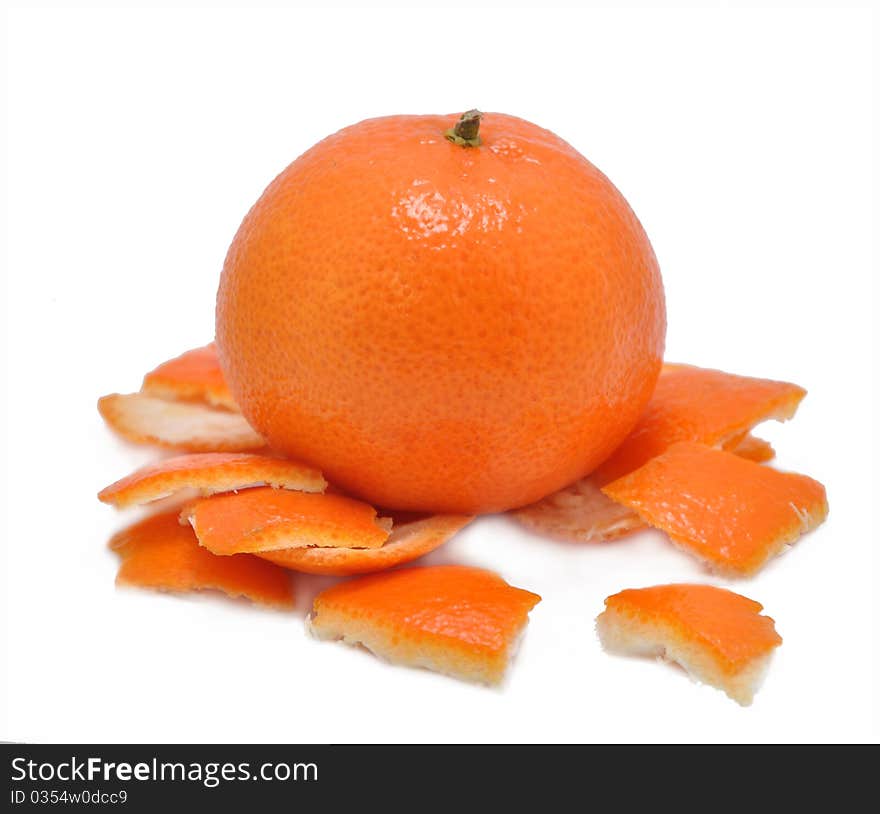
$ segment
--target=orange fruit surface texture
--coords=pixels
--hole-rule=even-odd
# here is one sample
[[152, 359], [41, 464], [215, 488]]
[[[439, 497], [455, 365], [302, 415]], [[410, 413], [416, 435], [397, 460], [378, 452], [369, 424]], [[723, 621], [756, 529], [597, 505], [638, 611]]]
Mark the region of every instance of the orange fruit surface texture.
[[115, 534], [108, 545], [122, 560], [117, 576], [116, 584], [175, 592], [186, 592], [202, 590], [218, 590], [232, 597], [245, 597], [255, 603], [290, 610], [294, 604], [294, 593], [289, 573], [259, 558], [246, 554], [220, 558], [200, 546], [191, 528], [180, 524], [176, 509], [150, 516]]
[[383, 545], [390, 533], [390, 518], [377, 518], [376, 510], [368, 504], [339, 495], [310, 493], [265, 487], [257, 487], [196, 500], [183, 510], [182, 518], [190, 523], [201, 545], [218, 555], [227, 555], [245, 552], [259, 552], [309, 546], [339, 546], [351, 548], [376, 548]]
[[696, 679], [723, 690], [741, 705], [749, 705], [759, 687], [773, 652], [782, 642], [771, 618], [761, 615], [762, 604], [728, 590], [708, 585], [688, 584], [672, 584], [622, 591], [605, 599], [606, 610], [597, 618], [597, 632], [606, 651], [624, 655], [664, 657], [681, 665]]
[[193, 489], [204, 495], [261, 485], [311, 492], [323, 492], [327, 485], [319, 471], [294, 462], [263, 455], [240, 453], [195, 453], [161, 460], [143, 467], [103, 489], [98, 495], [99, 500], [121, 509], [153, 502], [185, 489]]
[[494, 572], [461, 565], [412, 568], [350, 580], [331, 587], [316, 597], [309, 624], [312, 632], [321, 639], [341, 639], [350, 644], [359, 644], [392, 662], [436, 671], [466, 680], [495, 684], [501, 681], [518, 638], [528, 621], [528, 612], [542, 599], [537, 594], [510, 586]]
[[246, 216], [228, 251], [217, 294], [216, 339], [220, 362], [234, 400], [253, 427], [274, 449], [322, 470], [330, 482], [363, 499], [392, 509], [469, 514], [502, 510], [530, 503], [590, 472], [622, 442], [649, 400], [660, 369], [666, 328], [664, 296], [658, 265], [646, 234], [623, 196], [597, 168], [560, 137], [522, 119], [494, 112], [483, 117], [476, 147], [452, 142], [445, 135], [459, 118], [454, 115], [395, 116], [364, 121], [333, 134], [304, 153], [274, 180]]
[[702, 560], [712, 569], [729, 576], [749, 576], [757, 572], [773, 557], [783, 552], [803, 534], [820, 525], [826, 518], [828, 511], [825, 489], [820, 483], [804, 475], [783, 472], [763, 466], [728, 452], [689, 442], [680, 442], [639, 469], [603, 487], [603, 492], [617, 502], [632, 508], [647, 523], [666, 532], [677, 545]]
[[187, 351], [174, 359], [166, 361], [145, 375], [141, 390], [148, 394], [172, 400], [188, 400], [203, 401], [212, 405], [236, 411], [238, 407], [233, 400], [222, 372], [214, 343], [210, 343], [206, 346]]

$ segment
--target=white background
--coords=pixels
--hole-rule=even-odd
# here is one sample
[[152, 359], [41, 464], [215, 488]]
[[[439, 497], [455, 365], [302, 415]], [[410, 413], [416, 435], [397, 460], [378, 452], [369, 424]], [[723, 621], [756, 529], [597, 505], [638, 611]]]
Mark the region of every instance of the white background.
[[[872, 19], [866, 11], [575, 11], [543, 10], [352, 11], [11, 11], [9, 16], [7, 262], [8, 317], [6, 539], [6, 708], [0, 738], [33, 741], [830, 741], [876, 739], [872, 702], [874, 496], [872, 486]], [[598, 165], [627, 196], [651, 237], [663, 270], [668, 300], [667, 358], [801, 383], [810, 393], [794, 422], [761, 429], [778, 449], [780, 466], [813, 475], [828, 485], [829, 522], [757, 577], [731, 586], [763, 603], [785, 639], [755, 704], [746, 710], [666, 665], [604, 655], [592, 629], [605, 597], [623, 588], [680, 580], [717, 581], [652, 531], [606, 546], [581, 546], [541, 540], [502, 518], [484, 518], [426, 561], [480, 564], [543, 596], [504, 689], [492, 690], [382, 663], [365, 652], [305, 638], [302, 618], [313, 594], [331, 580], [299, 578], [300, 610], [284, 615], [213, 597], [177, 598], [113, 588], [116, 560], [103, 545], [127, 518], [96, 502], [97, 489], [154, 457], [153, 451], [122, 445], [102, 425], [94, 405], [99, 394], [137, 389], [143, 373], [162, 360], [212, 338], [214, 295], [224, 252], [245, 211], [277, 172], [320, 137], [365, 117], [404, 112], [456, 112], [472, 107], [517, 114], [556, 131]]]

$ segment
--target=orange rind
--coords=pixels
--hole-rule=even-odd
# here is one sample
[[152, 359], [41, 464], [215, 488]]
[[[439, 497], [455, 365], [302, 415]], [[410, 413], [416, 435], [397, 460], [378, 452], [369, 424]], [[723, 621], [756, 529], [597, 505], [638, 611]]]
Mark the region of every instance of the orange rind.
[[775, 451], [771, 444], [767, 441], [747, 433], [745, 436], [730, 443], [725, 445], [723, 448], [741, 458], [752, 461], [756, 463], [765, 463], [771, 460], [775, 457]]
[[602, 542], [611, 541], [645, 527], [645, 523], [630, 508], [617, 503], [604, 495], [591, 476], [575, 482], [535, 503], [511, 513], [518, 522], [536, 533], [574, 542]]
[[190, 523], [201, 545], [216, 555], [230, 555], [240, 553], [261, 553], [301, 547], [341, 547], [355, 549], [379, 548], [387, 540], [390, 532], [390, 518], [377, 518], [376, 509], [365, 503], [340, 495], [311, 493], [258, 487], [235, 493], [220, 494], [191, 502], [183, 511], [181, 519]]
[[142, 393], [107, 395], [98, 400], [99, 412], [110, 428], [129, 441], [194, 452], [238, 452], [255, 451], [265, 448], [265, 441], [254, 431], [241, 414], [196, 403], [172, 401]]
[[605, 599], [605, 609], [596, 620], [597, 632], [605, 651], [628, 656], [661, 657], [679, 664], [696, 680], [722, 690], [741, 705], [749, 705], [761, 683], [774, 650], [782, 643], [771, 618], [761, 615], [762, 604], [728, 590], [708, 585], [673, 584], [623, 591]]
[[688, 440], [731, 449], [736, 455], [760, 462], [771, 460], [775, 453], [768, 443], [748, 434], [755, 425], [769, 419], [785, 420], [793, 416], [806, 391], [794, 384], [743, 376], [681, 364], [665, 363], [652, 399], [633, 431], [610, 457], [594, 473], [539, 501], [511, 512], [515, 519], [533, 531], [576, 542], [602, 542], [616, 539], [646, 525], [632, 512], [617, 505], [600, 493], [603, 485], [639, 467], [677, 441]]
[[384, 545], [379, 548], [362, 549], [344, 548], [290, 548], [258, 555], [282, 567], [301, 572], [320, 575], [348, 576], [382, 571], [411, 562], [429, 553], [449, 541], [456, 533], [473, 520], [473, 516], [457, 515], [434, 515], [399, 525], [395, 522], [390, 535]]
[[179, 356], [161, 364], [144, 377], [141, 391], [150, 395], [170, 400], [202, 401], [214, 406], [237, 412], [238, 408], [230, 392], [220, 366], [215, 344], [211, 343], [206, 346], [187, 351]]
[[495, 573], [478, 568], [448, 565], [405, 569], [343, 582], [324, 591], [316, 597], [309, 623], [310, 630], [317, 638], [364, 646], [378, 656], [396, 664], [424, 668], [469, 681], [496, 685], [502, 680], [518, 640], [528, 621], [528, 613], [541, 599], [537, 594], [511, 586]]
[[823, 522], [829, 510], [823, 485], [806, 476], [774, 470], [724, 451], [689, 442], [673, 445], [639, 469], [605, 486], [602, 491], [612, 499], [633, 509], [646, 523], [667, 533], [672, 541], [707, 564], [711, 569], [729, 576], [748, 576], [757, 572], [773, 557], [783, 552], [800, 537]]
[[806, 393], [804, 389], [792, 383], [744, 376], [682, 364], [671, 364], [666, 367], [659, 379], [653, 396], [634, 429], [618, 448], [595, 472], [601, 486], [638, 468], [674, 443], [681, 441], [694, 441], [711, 446], [723, 446], [725, 442], [744, 436], [756, 425], [770, 419], [785, 421], [793, 416]]
[[191, 528], [180, 524], [176, 510], [153, 515], [115, 534], [108, 545], [122, 558], [116, 580], [117, 584], [170, 592], [187, 592], [216, 589], [232, 597], [244, 597], [257, 604], [286, 609], [294, 607], [294, 594], [289, 572], [257, 557], [245, 554], [228, 557], [217, 557], [200, 546]]
[[269, 486], [306, 492], [323, 492], [327, 485], [319, 471], [299, 463], [269, 456], [244, 453], [196, 453], [166, 459], [143, 467], [103, 489], [98, 495], [99, 500], [121, 509], [156, 501], [183, 490], [196, 490], [203, 496], [257, 486]]
[[[588, 476], [530, 506], [525, 507], [512, 513], [519, 523], [537, 533], [572, 542], [609, 542], [646, 527], [646, 523], [632, 509], [613, 500], [604, 494], [593, 477]], [[771, 460], [776, 454], [769, 443], [748, 433], [731, 443], [731, 451], [737, 456], [760, 463]]]

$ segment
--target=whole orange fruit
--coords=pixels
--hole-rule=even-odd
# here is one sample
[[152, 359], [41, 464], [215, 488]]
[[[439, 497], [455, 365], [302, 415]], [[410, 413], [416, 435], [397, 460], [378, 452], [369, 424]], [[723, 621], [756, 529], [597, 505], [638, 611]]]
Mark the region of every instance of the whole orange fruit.
[[649, 240], [624, 198], [605, 176], [565, 141], [532, 123], [507, 115], [470, 112], [462, 116], [395, 116], [364, 121], [324, 139], [292, 163], [269, 186], [245, 218], [228, 251], [218, 291], [216, 322], [218, 353], [230, 387], [246, 418], [277, 450], [322, 469], [328, 480], [383, 507], [436, 512], [489, 512], [527, 504], [590, 472], [623, 440], [647, 402], [658, 378], [665, 336], [665, 307], [660, 273]]

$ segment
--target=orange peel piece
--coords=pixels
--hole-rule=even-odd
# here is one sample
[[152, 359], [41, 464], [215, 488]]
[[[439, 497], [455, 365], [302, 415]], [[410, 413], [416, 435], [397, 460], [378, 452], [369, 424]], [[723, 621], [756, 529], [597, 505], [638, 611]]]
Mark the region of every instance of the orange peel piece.
[[176, 510], [153, 515], [115, 534], [108, 545], [122, 558], [116, 580], [117, 584], [175, 592], [218, 590], [232, 597], [245, 597], [255, 603], [288, 610], [294, 606], [294, 594], [289, 572], [257, 557], [245, 554], [229, 557], [217, 557], [200, 546], [191, 528], [180, 524]]
[[237, 412], [239, 408], [232, 397], [220, 366], [215, 344], [211, 343], [206, 346], [187, 351], [175, 358], [163, 363], [145, 375], [141, 390], [147, 394], [170, 400], [202, 401], [215, 406]]
[[399, 565], [411, 562], [431, 552], [450, 540], [456, 533], [473, 520], [473, 516], [455, 515], [434, 515], [400, 525], [395, 523], [388, 539], [382, 547], [367, 549], [337, 548], [291, 548], [257, 555], [286, 568], [301, 572], [320, 575], [346, 576], [383, 571]]
[[601, 486], [635, 469], [662, 452], [673, 443], [684, 440], [722, 446], [744, 457], [761, 462], [772, 459], [772, 446], [748, 434], [755, 425], [769, 419], [786, 420], [792, 417], [807, 391], [791, 383], [742, 376], [688, 365], [665, 363], [652, 399], [633, 431], [610, 457], [594, 473], [535, 503], [510, 512], [517, 521], [537, 532], [577, 542], [602, 542], [612, 540], [644, 527], [644, 523], [632, 512], [620, 507], [601, 493]]
[[760, 614], [764, 607], [757, 602], [728, 590], [708, 585], [688, 584], [670, 584], [638, 589], [628, 589], [607, 598], [604, 610], [597, 619], [597, 632], [605, 651], [622, 655], [662, 657], [679, 664], [695, 679], [722, 690], [741, 705], [749, 705], [762, 681], [773, 652], [782, 642], [772, 618]]
[[605, 486], [602, 490], [612, 499], [633, 509], [647, 523], [666, 532], [675, 544], [703, 561], [712, 569], [730, 576], [747, 576], [756, 573], [773, 557], [781, 553], [801, 536], [823, 522], [828, 512], [825, 489], [820, 483], [804, 475], [777, 471], [721, 450], [690, 442], [681, 442], [672, 446], [637, 470]]
[[518, 640], [528, 621], [529, 611], [542, 599], [537, 594], [511, 586], [495, 573], [479, 568], [449, 565], [411, 568], [349, 580], [327, 589], [316, 597], [308, 625], [317, 638], [362, 645], [375, 654], [397, 664], [425, 668], [465, 680], [493, 684], [501, 682]]
[[565, 540], [577, 542], [611, 541], [645, 527], [644, 523], [632, 509], [615, 502], [606, 496], [590, 476], [573, 483], [533, 504], [511, 512], [512, 516], [522, 525], [538, 533]]
[[603, 485], [638, 468], [677, 441], [692, 441], [711, 446], [721, 445], [732, 439], [743, 436], [759, 423], [772, 419], [783, 421], [790, 419], [806, 394], [804, 389], [792, 383], [744, 376], [687, 365], [671, 364], [664, 369], [651, 400], [634, 429], [618, 448], [596, 471], [598, 482]]
[[775, 451], [771, 444], [767, 441], [747, 433], [746, 435], [732, 443], [724, 446], [724, 449], [731, 452], [741, 458], [752, 461], [756, 463], [765, 463], [771, 460], [775, 457]]
[[377, 517], [376, 509], [368, 504], [336, 494], [318, 494], [274, 489], [270, 487], [256, 487], [236, 493], [220, 494], [191, 502], [183, 511], [181, 518], [190, 523], [201, 545], [217, 555], [228, 555], [246, 552], [257, 553], [303, 547], [379, 548], [387, 540], [390, 532], [390, 519]]
[[257, 486], [269, 486], [306, 492], [323, 492], [327, 485], [320, 472], [303, 464], [269, 456], [244, 453], [195, 453], [166, 459], [143, 467], [103, 489], [98, 495], [99, 500], [121, 509], [156, 501], [182, 490], [195, 489], [203, 496]]
[[[604, 494], [593, 476], [588, 476], [550, 495], [534, 504], [511, 512], [518, 522], [533, 531], [559, 539], [577, 542], [610, 542], [648, 526], [630, 507], [616, 502]], [[762, 439], [747, 434], [731, 444], [731, 453], [760, 464], [773, 459], [775, 452], [770, 444]]]
[[238, 452], [255, 451], [265, 448], [265, 440], [254, 431], [241, 414], [196, 403], [171, 401], [142, 393], [110, 394], [98, 400], [98, 410], [110, 428], [129, 441], [194, 452]]

